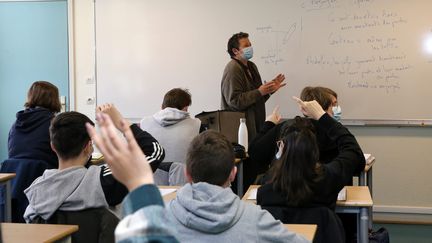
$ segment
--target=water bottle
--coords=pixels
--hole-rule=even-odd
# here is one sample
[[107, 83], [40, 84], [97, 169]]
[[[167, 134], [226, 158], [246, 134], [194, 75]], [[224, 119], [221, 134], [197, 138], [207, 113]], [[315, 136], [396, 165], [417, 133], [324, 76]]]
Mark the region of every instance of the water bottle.
[[240, 124], [238, 132], [238, 143], [243, 146], [244, 146], [246, 153], [248, 150], [248, 132], [246, 124], [246, 119], [244, 118], [240, 118]]

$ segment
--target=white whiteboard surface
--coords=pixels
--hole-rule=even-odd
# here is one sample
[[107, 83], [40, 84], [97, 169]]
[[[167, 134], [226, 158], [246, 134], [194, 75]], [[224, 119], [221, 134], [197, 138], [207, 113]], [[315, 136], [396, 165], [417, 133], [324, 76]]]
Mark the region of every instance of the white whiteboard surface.
[[111, 102], [117, 105], [127, 118], [139, 118], [152, 114], [160, 109], [163, 96], [169, 89], [176, 87], [188, 88], [191, 92], [193, 101], [190, 111], [193, 116], [202, 111], [216, 110], [220, 108], [220, 83], [224, 67], [229, 60], [226, 50], [227, 41], [232, 34], [241, 31], [248, 32], [254, 49], [254, 57], [252, 61], [256, 63], [263, 79], [270, 80], [279, 72], [285, 73], [288, 85], [271, 97], [267, 104], [267, 111], [271, 112], [273, 105], [280, 104], [283, 118], [299, 114], [291, 96], [298, 95], [303, 87], [309, 85], [329, 86], [338, 93], [344, 119], [432, 119], [430, 100], [432, 96], [432, 55], [426, 51], [432, 48], [432, 1], [428, 0], [278, 0], [180, 0], [96, 0], [96, 43], [97, 103]]

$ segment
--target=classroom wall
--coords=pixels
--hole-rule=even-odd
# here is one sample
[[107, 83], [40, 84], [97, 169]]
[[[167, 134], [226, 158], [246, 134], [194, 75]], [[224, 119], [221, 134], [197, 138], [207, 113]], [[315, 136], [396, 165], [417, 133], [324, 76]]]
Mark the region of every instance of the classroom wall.
[[[403, 211], [398, 214], [387, 213], [379, 215], [383, 218], [390, 218], [395, 215], [399, 218], [419, 220], [432, 222], [432, 182], [429, 175], [432, 171], [432, 155], [431, 151], [432, 145], [432, 128], [408, 128], [386, 127], [350, 127], [351, 131], [356, 135], [364, 151], [373, 154], [377, 159], [374, 169], [374, 191], [375, 211], [386, 210]], [[74, 75], [75, 79], [73, 83], [76, 92], [75, 103], [76, 110], [94, 118], [95, 105], [87, 102], [96, 96], [96, 84], [94, 84], [94, 3], [90, 0], [73, 0], [73, 17], [74, 29], [73, 33], [74, 45]], [[403, 212], [411, 212], [406, 214]]]

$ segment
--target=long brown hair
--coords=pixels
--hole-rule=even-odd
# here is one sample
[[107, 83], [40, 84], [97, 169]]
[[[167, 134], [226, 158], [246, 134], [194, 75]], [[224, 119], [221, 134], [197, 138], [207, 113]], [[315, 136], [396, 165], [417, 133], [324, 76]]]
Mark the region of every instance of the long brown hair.
[[43, 107], [53, 112], [60, 112], [61, 108], [59, 97], [59, 92], [57, 87], [49, 82], [45, 81], [35, 81], [31, 86], [27, 94], [27, 100], [25, 104], [24, 103], [25, 108]]
[[285, 126], [281, 132], [281, 139], [284, 143], [283, 153], [280, 159], [275, 162], [271, 172], [274, 189], [281, 192], [287, 199], [288, 206], [298, 206], [308, 202], [312, 198], [313, 192], [313, 188], [316, 182], [321, 179], [321, 171], [318, 165], [319, 155], [319, 151], [313, 126], [309, 119], [296, 116], [292, 124]]

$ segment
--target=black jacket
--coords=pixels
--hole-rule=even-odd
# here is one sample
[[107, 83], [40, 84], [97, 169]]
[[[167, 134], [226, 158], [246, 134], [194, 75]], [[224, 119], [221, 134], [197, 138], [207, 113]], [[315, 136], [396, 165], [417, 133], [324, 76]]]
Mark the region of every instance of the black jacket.
[[57, 156], [50, 146], [49, 126], [54, 115], [54, 113], [45, 108], [39, 107], [35, 108], [31, 108], [20, 111], [16, 114], [16, 120], [10, 130], [8, 140], [8, 159], [29, 159], [47, 162], [49, 170], [50, 169], [58, 168], [58, 160]]
[[[352, 178], [357, 168], [364, 168], [365, 164], [364, 156], [354, 136], [342, 125], [334, 120], [326, 114], [324, 114], [317, 124], [319, 129], [326, 131], [326, 135], [336, 143], [339, 152], [336, 158], [327, 164], [322, 164], [323, 170], [323, 176], [321, 180], [317, 182], [313, 188], [314, 193], [312, 199], [301, 207], [307, 207], [324, 206], [334, 210], [338, 193]], [[257, 196], [257, 204], [264, 206], [275, 206], [286, 207], [287, 197], [280, 192], [275, 191], [271, 182], [259, 188]]]
[[[287, 120], [276, 125], [272, 122], [266, 121], [262, 129], [258, 133], [256, 137], [250, 142], [248, 154], [252, 164], [256, 164], [256, 168], [258, 168], [257, 174], [261, 174], [266, 172], [274, 159], [277, 149], [276, 143], [279, 139], [281, 131], [283, 130], [285, 126], [289, 126], [292, 122], [292, 120]], [[339, 151], [334, 137], [328, 136], [327, 131], [321, 126], [320, 126], [318, 121], [312, 120], [312, 123], [315, 128], [315, 134], [317, 139], [320, 157], [320, 163], [325, 164], [330, 162], [338, 156]], [[364, 164], [359, 164], [355, 169], [355, 175], [359, 174], [364, 168]]]
[[[131, 129], [136, 140], [139, 146], [146, 156], [146, 157], [149, 162], [153, 172], [158, 168], [160, 164], [163, 160], [165, 155], [165, 151], [155, 138], [147, 132], [142, 130], [135, 124], [131, 125]], [[101, 172], [100, 176], [102, 188], [104, 192], [106, 200], [110, 206], [114, 206], [122, 202], [122, 201], [128, 192], [127, 188], [119, 182], [112, 176], [112, 172], [107, 164], [100, 164]]]

